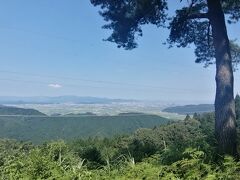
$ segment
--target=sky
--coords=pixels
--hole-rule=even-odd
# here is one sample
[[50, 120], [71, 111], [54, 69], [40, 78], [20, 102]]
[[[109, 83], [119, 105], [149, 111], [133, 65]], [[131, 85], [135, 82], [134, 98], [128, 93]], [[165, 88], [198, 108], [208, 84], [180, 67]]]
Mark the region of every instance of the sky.
[[[203, 64], [195, 64], [194, 48], [174, 48], [168, 49], [168, 46], [163, 45], [169, 33], [167, 29], [159, 29], [151, 25], [143, 27], [144, 36], [138, 39], [139, 47], [136, 49], [129, 51], [117, 48], [115, 44], [103, 41], [111, 32], [101, 28], [105, 23], [98, 13], [98, 8], [92, 6], [88, 0], [0, 0], [0, 96], [54, 96], [69, 95], [148, 100], [156, 100], [174, 102], [211, 103], [214, 101], [215, 87], [215, 67], [211, 66], [207, 68], [203, 68]], [[240, 37], [239, 24], [228, 28], [230, 38], [235, 39]], [[235, 74], [235, 93], [240, 92], [240, 73], [238, 70]], [[171, 13], [176, 6], [172, 3], [169, 6]]]

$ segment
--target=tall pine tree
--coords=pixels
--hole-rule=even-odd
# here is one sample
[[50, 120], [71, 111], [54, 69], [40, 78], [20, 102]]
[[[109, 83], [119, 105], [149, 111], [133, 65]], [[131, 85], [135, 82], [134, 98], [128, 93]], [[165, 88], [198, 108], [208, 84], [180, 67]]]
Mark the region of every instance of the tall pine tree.
[[[195, 45], [196, 62], [202, 62], [207, 65], [216, 63], [216, 85], [215, 108], [215, 132], [219, 147], [220, 152], [232, 155], [237, 155], [236, 124], [236, 119], [234, 97], [233, 88], [234, 90], [233, 65], [234, 62], [239, 62], [239, 57], [230, 55], [235, 53], [236, 48], [230, 48], [238, 46], [231, 46], [228, 36], [225, 20], [226, 16], [229, 23], [236, 23], [240, 18], [240, 0], [186, 0], [185, 6], [177, 10], [168, 27], [170, 31], [168, 42], [171, 46], [175, 44], [179, 47], [185, 47], [191, 44]], [[129, 50], [137, 47], [136, 36], [143, 36], [142, 26], [146, 24], [153, 24], [159, 27], [166, 27], [168, 18], [167, 14], [168, 6], [167, 0], [91, 0], [92, 5], [101, 7], [100, 15], [108, 22], [103, 28], [112, 30], [112, 34], [106, 40], [116, 43], [118, 47], [122, 47]], [[180, 0], [179, 3], [184, 1]]]

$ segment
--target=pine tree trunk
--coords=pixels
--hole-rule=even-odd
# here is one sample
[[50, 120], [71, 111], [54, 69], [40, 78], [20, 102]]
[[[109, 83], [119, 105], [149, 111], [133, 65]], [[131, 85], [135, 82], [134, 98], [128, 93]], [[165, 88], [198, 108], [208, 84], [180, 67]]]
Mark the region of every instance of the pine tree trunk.
[[229, 41], [226, 28], [225, 19], [220, 0], [208, 0], [209, 17], [212, 29], [213, 38], [215, 50], [216, 66], [216, 86], [215, 109], [215, 132], [216, 138], [218, 142], [220, 152], [226, 154], [233, 155], [237, 155], [237, 149], [236, 118], [235, 112], [234, 93], [234, 85], [232, 65], [232, 60], [231, 56], [230, 51]]

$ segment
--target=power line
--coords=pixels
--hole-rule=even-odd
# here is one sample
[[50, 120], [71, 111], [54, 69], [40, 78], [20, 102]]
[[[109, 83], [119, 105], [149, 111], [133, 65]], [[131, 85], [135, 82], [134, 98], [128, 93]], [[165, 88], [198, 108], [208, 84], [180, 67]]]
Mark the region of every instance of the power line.
[[[4, 81], [17, 82], [27, 83], [36, 84], [41, 84], [47, 86], [45, 85], [49, 85], [53, 83], [51, 82], [35, 81], [26, 80], [16, 79], [4, 78], [0, 78], [0, 81]], [[86, 87], [91, 88], [108, 88], [106, 87], [91, 86], [87, 85], [82, 85], [66, 84], [64, 82], [63, 86], [64, 84], [64, 87], [79, 87], [77, 88], [81, 87], [85, 87], [86, 89]]]
[[[172, 88], [161, 86], [155, 86], [145, 85], [130, 83], [117, 82], [113, 81], [94, 80], [79, 78], [68, 77], [60, 76], [46, 76], [38, 74], [28, 73], [23, 73], [19, 72], [9, 71], [0, 70], [0, 72], [14, 74], [20, 75], [31, 76], [40, 77], [61, 79], [72, 80], [76, 80], [86, 82], [96, 83], [101, 84], [106, 84], [126, 86], [131, 86], [139, 88], [145, 88], [156, 89], [160, 89], [182, 91], [192, 91], [196, 92], [196, 91], [192, 89], [188, 89]], [[45, 84], [50, 82], [31, 81], [20, 80], [18, 79], [16, 80], [12, 79], [0, 78], [0, 80], [19, 81], [33, 83], [38, 83]], [[85, 85], [81, 87], [85, 87], [100, 88], [108, 88], [110, 87], [105, 87], [89, 86], [85, 86]], [[73, 86], [78, 86], [80, 85], [66, 84], [64, 85]], [[111, 86], [110, 88], [112, 88]], [[202, 94], [202, 91], [201, 92]]]
[[[137, 91], [141, 90], [143, 91], [147, 91], [151, 89], [140, 89], [142, 88], [134, 89], [131, 88], [131, 89], [124, 87], [114, 87], [92, 86], [86, 85], [68, 84], [61, 84], [64, 88], [66, 87], [83, 88], [90, 88], [97, 89], [95, 88], [106, 89], [113, 89], [117, 90], [121, 89], [125, 89]], [[163, 89], [165, 92], [173, 91], [171, 92], [175, 94], [176, 93], [193, 93], [191, 92], [198, 93], [209, 93], [207, 92], [201, 91], [197, 91], [189, 89], [169, 89], [171, 88], [165, 89], [164, 88], [164, 87], [157, 89], [154, 90], [159, 90], [160, 93], [163, 93]], [[16, 79], [0, 78], [0, 81], [20, 82], [24, 83], [37, 84], [46, 85], [44, 86], [49, 85], [49, 82], [35, 81], [30, 81], [26, 80]], [[174, 93], [173, 90], [175, 91]]]

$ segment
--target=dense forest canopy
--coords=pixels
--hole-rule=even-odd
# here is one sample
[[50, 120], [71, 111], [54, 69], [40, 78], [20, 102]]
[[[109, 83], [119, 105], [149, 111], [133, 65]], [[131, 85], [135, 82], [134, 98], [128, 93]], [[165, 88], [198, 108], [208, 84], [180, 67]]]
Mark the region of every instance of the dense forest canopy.
[[47, 141], [56, 140], [60, 138], [64, 140], [68, 140], [80, 137], [85, 138], [97, 136], [100, 137], [112, 137], [115, 135], [129, 134], [140, 128], [153, 128], [154, 126], [158, 126], [162, 124], [166, 124], [172, 120], [170, 120], [157, 115], [139, 114], [129, 114], [121, 115], [122, 114], [115, 116], [95, 116], [93, 115], [63, 116], [1, 116], [0, 114], [0, 138], [6, 138], [15, 139], [21, 141], [30, 141], [35, 144], [43, 143]]

